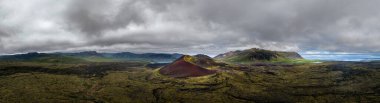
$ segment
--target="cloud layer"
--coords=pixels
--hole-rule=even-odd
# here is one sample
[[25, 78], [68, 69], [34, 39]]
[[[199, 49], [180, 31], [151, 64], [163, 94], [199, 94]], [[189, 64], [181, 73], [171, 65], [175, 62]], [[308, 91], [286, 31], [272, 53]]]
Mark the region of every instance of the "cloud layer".
[[58, 1], [44, 0], [0, 0], [0, 53], [4, 54], [37, 51], [43, 52], [56, 51], [74, 51], [93, 50], [111, 52], [127, 51], [138, 52], [170, 52], [215, 54], [231, 50], [251, 48], [256, 47], [275, 50], [292, 51], [320, 51], [353, 52], [380, 52], [380, 12], [377, 5], [380, 1], [372, 0], [363, 1], [353, 0], [264, 0], [147, 0], [62, 0]]

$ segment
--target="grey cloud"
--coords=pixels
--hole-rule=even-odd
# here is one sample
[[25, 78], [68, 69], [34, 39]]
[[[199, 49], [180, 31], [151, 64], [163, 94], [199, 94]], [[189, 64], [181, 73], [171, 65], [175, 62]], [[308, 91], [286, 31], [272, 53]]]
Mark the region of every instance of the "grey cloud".
[[6, 31], [5, 31], [1, 25], [0, 26], [0, 50], [3, 50], [4, 48], [5, 41], [4, 43], [3, 40], [3, 39], [11, 35]]
[[[229, 50], [256, 47], [279, 50], [286, 50], [307, 51], [311, 50], [324, 51], [365, 52], [380, 52], [380, 42], [377, 41], [380, 39], [380, 12], [377, 5], [380, 1], [336, 0], [251, 0], [69, 0], [63, 3], [64, 10], [56, 12], [62, 16], [41, 15], [37, 14], [34, 19], [25, 18], [25, 21], [44, 20], [52, 16], [51, 22], [61, 22], [54, 27], [60, 30], [44, 30], [49, 32], [41, 34], [32, 28], [21, 26], [15, 29], [17, 31], [15, 35], [6, 37], [8, 40], [17, 39], [27, 39], [22, 37], [28, 34], [20, 31], [30, 31], [42, 38], [48, 35], [69, 35], [65, 40], [59, 41], [39, 40], [40, 44], [30, 45], [26, 45], [29, 43], [20, 43], [20, 46], [11, 46], [7, 52], [20, 52], [34, 50], [38, 51], [65, 50], [71, 49], [76, 50], [85, 48], [90, 49], [98, 49], [112, 51], [123, 51], [132, 48], [136, 51], [147, 52], [157, 51], [170, 52], [184, 52], [188, 51], [200, 53], [220, 53]], [[7, 28], [0, 29], [0, 36], [6, 34]], [[4, 43], [0, 45], [4, 47], [10, 47], [11, 44]], [[8, 18], [16, 17], [19, 15], [24, 16], [21, 12]], [[39, 8], [30, 8], [29, 12], [37, 10]], [[6, 25], [1, 20], [0, 25]], [[49, 25], [42, 25], [42, 27], [49, 27]], [[76, 40], [80, 42], [73, 42]]]
[[47, 41], [42, 42], [38, 42], [26, 44], [13, 46], [11, 47], [12, 49], [3, 48], [5, 49], [1, 51], [3, 52], [1, 53], [20, 53], [31, 52], [35, 52], [37, 51], [42, 52], [58, 50], [66, 50], [61, 48], [71, 48], [76, 47], [76, 45], [72, 43], [68, 42], [60, 42], [47, 40]]
[[[236, 29], [240, 33], [244, 34], [253, 41], [265, 42], [269, 41], [287, 43], [293, 43], [298, 45], [302, 48], [309, 48], [330, 50], [359, 52], [362, 51], [378, 51], [379, 49], [376, 50], [363, 47], [368, 46], [380, 46], [372, 44], [378, 41], [369, 41], [365, 39], [357, 42], [352, 42], [345, 40], [338, 40], [343, 36], [346, 31], [358, 29], [360, 25], [366, 28], [374, 28], [366, 24], [363, 24], [359, 21], [353, 21], [349, 20], [348, 22], [355, 22], [352, 28], [342, 28], [336, 23], [348, 17], [356, 18], [360, 20], [366, 20], [372, 17], [378, 18], [380, 12], [376, 10], [379, 1], [357, 1], [353, 0], [339, 1], [320, 0], [302, 1], [297, 0], [279, 1], [275, 0], [261, 1], [255, 1], [237, 0], [233, 1], [225, 0], [206, 0], [208, 1], [199, 2], [194, 8], [196, 13], [206, 21], [209, 21], [228, 26], [231, 29]], [[360, 42], [372, 42], [360, 47], [349, 46]], [[337, 49], [322, 48], [326, 45], [334, 45]], [[380, 35], [378, 31], [367, 35], [373, 36]], [[364, 34], [360, 34], [356, 36], [364, 36]], [[375, 25], [377, 29], [380, 25]], [[309, 42], [315, 42], [313, 43], [307, 43]]]
[[8, 36], [9, 34], [0, 28], [0, 37], [4, 36]]
[[0, 30], [0, 50], [4, 49], [3, 44], [4, 44], [2, 39], [5, 38], [3, 37], [9, 35], [1, 29]]
[[[95, 39], [88, 43], [91, 45], [96, 45], [109, 46], [117, 44], [148, 44], [157, 45], [161, 47], [187, 47], [192, 45], [203, 44], [208, 42], [208, 41], [196, 39], [188, 38], [189, 36], [182, 37], [174, 35], [166, 34], [167, 33], [182, 33], [180, 32], [167, 32], [161, 33], [153, 32], [141, 32], [139, 33], [130, 35], [130, 36], [115, 37], [107, 38], [101, 38]], [[187, 35], [192, 35], [190, 34], [189, 34]]]
[[120, 6], [116, 5], [112, 5], [112, 3], [108, 0], [73, 0], [68, 6], [65, 19], [68, 24], [70, 29], [75, 29], [73, 30], [79, 29], [79, 31], [83, 32], [89, 35], [100, 35], [103, 31], [108, 30], [113, 30], [125, 27], [130, 23], [143, 23], [144, 19], [134, 1], [129, 2], [127, 1], [120, 1]]

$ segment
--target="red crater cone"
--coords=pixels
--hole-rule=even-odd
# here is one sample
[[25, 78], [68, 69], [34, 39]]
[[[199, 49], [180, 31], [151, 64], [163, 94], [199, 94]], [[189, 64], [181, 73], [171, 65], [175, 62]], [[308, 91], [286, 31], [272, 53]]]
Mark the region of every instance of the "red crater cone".
[[166, 75], [172, 77], [180, 78], [187, 77], [194, 77], [208, 75], [215, 73], [216, 71], [206, 69], [189, 62], [185, 60], [186, 56], [182, 56], [182, 57], [178, 59], [172, 63], [160, 69], [159, 72], [164, 75]]

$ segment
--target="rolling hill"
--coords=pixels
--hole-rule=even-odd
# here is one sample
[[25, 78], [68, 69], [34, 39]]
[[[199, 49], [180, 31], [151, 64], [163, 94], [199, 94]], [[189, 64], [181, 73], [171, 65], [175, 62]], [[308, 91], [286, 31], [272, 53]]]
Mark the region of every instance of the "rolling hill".
[[225, 53], [217, 55], [214, 59], [225, 62], [230, 62], [235, 63], [239, 62], [240, 63], [244, 63], [261, 62], [265, 62], [284, 61], [300, 59], [303, 59], [298, 53], [294, 52], [273, 51], [268, 50], [253, 48], [251, 49], [250, 49], [239, 51], [241, 50], [236, 51], [232, 51]]
[[[1, 56], [0, 67], [0, 103], [22, 103], [26, 102], [41, 103], [69, 103], [73, 102], [86, 103], [123, 103], [127, 102], [140, 103], [165, 103], [169, 102], [178, 103], [200, 103], [206, 101], [210, 103], [326, 103], [354, 103], [358, 102], [371, 103], [380, 103], [380, 62], [331, 62], [296, 64], [289, 64], [283, 65], [274, 61], [281, 59], [292, 60], [302, 59], [294, 53], [260, 50], [252, 50], [236, 51], [221, 55], [215, 59], [235, 58], [249, 62], [264, 62], [269, 65], [261, 65], [260, 63], [253, 65], [238, 65], [239, 62], [232, 62], [224, 64], [211, 58], [206, 55], [184, 56], [180, 57], [170, 64], [163, 64], [159, 63], [148, 67], [147, 62], [109, 62], [113, 60], [124, 60], [134, 58], [157, 58], [166, 59], [170, 56], [152, 54], [148, 53], [143, 56], [139, 54], [129, 53], [101, 53], [93, 52], [67, 53], [35, 53]], [[24, 61], [39, 61], [37, 62], [22, 62]]]

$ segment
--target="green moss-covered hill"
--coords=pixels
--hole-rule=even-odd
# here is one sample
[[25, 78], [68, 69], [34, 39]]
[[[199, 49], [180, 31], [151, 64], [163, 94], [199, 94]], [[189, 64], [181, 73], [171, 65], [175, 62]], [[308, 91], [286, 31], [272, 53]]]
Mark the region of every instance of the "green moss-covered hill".
[[[380, 62], [334, 62], [312, 63], [308, 62], [302, 63], [283, 63], [287, 60], [292, 62], [301, 58], [298, 54], [286, 52], [280, 52], [257, 49], [251, 49], [228, 54], [218, 57], [216, 61], [209, 57], [204, 55], [188, 56], [182, 56], [181, 62], [166, 64], [171, 66], [170, 70], [180, 70], [173, 73], [187, 73], [192, 72], [193, 67], [204, 70], [211, 70], [215, 72], [204, 75], [188, 76], [180, 78], [160, 73], [160, 71], [165, 65], [149, 66], [149, 62], [131, 61], [111, 61], [105, 60], [94, 62], [62, 62], [65, 61], [76, 61], [71, 59], [65, 58], [44, 59], [40, 61], [36, 62], [32, 59], [22, 58], [26, 60], [4, 61], [0, 61], [0, 103], [206, 103], [315, 103], [380, 103]], [[95, 53], [85, 53], [91, 57]], [[259, 61], [263, 63], [251, 63]], [[281, 62], [280, 59], [286, 59]], [[250, 63], [241, 63], [246, 61]]]
[[244, 63], [261, 62], [265, 62], [284, 61], [290, 61], [299, 59], [303, 59], [298, 53], [294, 52], [273, 51], [268, 50], [253, 48], [252, 49], [233, 51], [218, 55], [214, 58], [220, 61], [226, 62], [239, 63]]
[[209, 103], [265, 103], [269, 102], [282, 103], [359, 103], [380, 103], [380, 63], [374, 62], [361, 63], [345, 62], [336, 62], [316, 64], [282, 65], [259, 66], [233, 67], [207, 76], [183, 78], [174, 78], [169, 76], [161, 75], [157, 69], [150, 69], [139, 63], [112, 63], [68, 64], [44, 63], [30, 63], [0, 62], [0, 103], [44, 103], [48, 102], [61, 103], [73, 102], [86, 103], [179, 103], [203, 103], [206, 101]]

